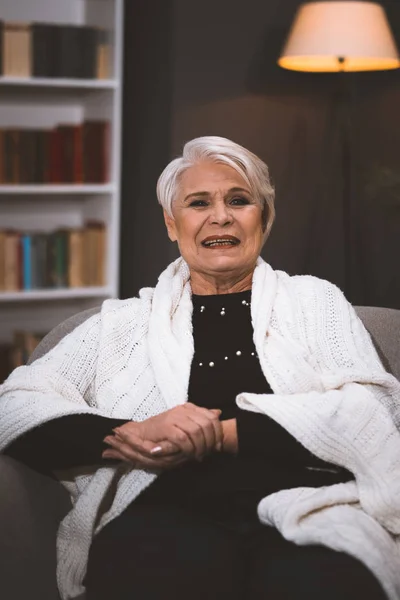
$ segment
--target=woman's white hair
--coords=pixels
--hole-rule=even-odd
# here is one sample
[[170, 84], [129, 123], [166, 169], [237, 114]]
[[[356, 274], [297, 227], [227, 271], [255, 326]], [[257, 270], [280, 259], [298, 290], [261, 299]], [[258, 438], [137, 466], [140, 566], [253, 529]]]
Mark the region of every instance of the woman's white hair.
[[268, 167], [263, 161], [250, 151], [226, 138], [214, 136], [206, 136], [193, 139], [185, 144], [182, 156], [171, 161], [160, 175], [157, 184], [157, 194], [158, 200], [169, 216], [173, 218], [172, 205], [177, 195], [180, 177], [184, 171], [200, 162], [211, 161], [224, 164], [236, 170], [246, 182], [255, 198], [263, 205], [263, 219], [264, 241], [268, 236], [275, 218], [275, 209], [274, 204], [275, 192], [270, 180]]

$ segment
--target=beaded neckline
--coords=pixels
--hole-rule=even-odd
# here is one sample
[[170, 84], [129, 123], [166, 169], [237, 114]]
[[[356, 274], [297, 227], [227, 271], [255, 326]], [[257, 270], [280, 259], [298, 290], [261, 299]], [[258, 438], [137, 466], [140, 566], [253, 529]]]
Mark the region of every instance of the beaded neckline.
[[[215, 323], [215, 319], [223, 318], [227, 315], [236, 318], [240, 318], [241, 310], [248, 315], [250, 311], [251, 301], [251, 290], [229, 294], [213, 295], [192, 295], [194, 317], [196, 315], [196, 322], [201, 326], [202, 322], [206, 328], [211, 318], [211, 323]], [[207, 357], [203, 356], [198, 362], [196, 366], [201, 367], [207, 366], [214, 367], [222, 362], [229, 361], [229, 359], [237, 359], [243, 356], [243, 353], [248, 354], [241, 348], [232, 348], [223, 356], [216, 358], [211, 343], [209, 351], [210, 353]], [[255, 349], [253, 346], [249, 352], [249, 356], [256, 357]]]

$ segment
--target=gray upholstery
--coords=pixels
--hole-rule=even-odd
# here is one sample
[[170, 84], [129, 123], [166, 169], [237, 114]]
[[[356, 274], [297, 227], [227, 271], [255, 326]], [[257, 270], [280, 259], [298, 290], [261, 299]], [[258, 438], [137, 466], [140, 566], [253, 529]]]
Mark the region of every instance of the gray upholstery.
[[[55, 541], [58, 524], [70, 507], [70, 501], [64, 489], [55, 481], [40, 475], [11, 459], [0, 455], [0, 576], [2, 596], [7, 600], [60, 600], [56, 585], [55, 572]], [[400, 379], [400, 311], [382, 308], [360, 307], [357, 311], [371, 335], [385, 367]], [[60, 324], [44, 338], [30, 358], [31, 363], [50, 350], [68, 333], [98, 311], [98, 307], [78, 314]]]

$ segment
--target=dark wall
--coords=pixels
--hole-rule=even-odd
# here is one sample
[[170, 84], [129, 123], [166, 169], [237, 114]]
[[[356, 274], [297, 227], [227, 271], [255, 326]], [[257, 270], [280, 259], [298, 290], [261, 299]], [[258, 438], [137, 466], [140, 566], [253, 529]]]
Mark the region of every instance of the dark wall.
[[[158, 174], [168, 161], [181, 151], [183, 142], [200, 135], [222, 135], [246, 146], [268, 163], [276, 188], [277, 220], [263, 254], [273, 266], [294, 273], [311, 273], [337, 283], [354, 303], [400, 307], [399, 269], [392, 269], [393, 256], [400, 255], [400, 174], [398, 189], [388, 192], [387, 181], [381, 182], [380, 165], [399, 172], [400, 127], [397, 107], [400, 87], [400, 71], [381, 74], [337, 75], [295, 73], [279, 69], [276, 61], [299, 2], [295, 0], [249, 0], [244, 4], [239, 0], [200, 1], [175, 0], [170, 2], [134, 2], [127, 14], [127, 57], [142, 66], [126, 65], [125, 140], [122, 296], [133, 295], [141, 285], [153, 285], [159, 272], [177, 254], [163, 230], [160, 208], [155, 201], [155, 185]], [[386, 5], [394, 32], [400, 33], [400, 7], [389, 1]], [[133, 40], [132, 27], [139, 29], [139, 37]], [[345, 231], [350, 252], [345, 252]]]
[[170, 128], [172, 88], [172, 67], [173, 63], [172, 48], [173, 27], [172, 2], [160, 0], [126, 0], [125, 5], [125, 45], [124, 68], [123, 129], [122, 184], [120, 296], [121, 298], [135, 296], [141, 287], [155, 284], [157, 276], [175, 256], [175, 249], [167, 240], [160, 207], [157, 202], [155, 187], [158, 176], [170, 159]]

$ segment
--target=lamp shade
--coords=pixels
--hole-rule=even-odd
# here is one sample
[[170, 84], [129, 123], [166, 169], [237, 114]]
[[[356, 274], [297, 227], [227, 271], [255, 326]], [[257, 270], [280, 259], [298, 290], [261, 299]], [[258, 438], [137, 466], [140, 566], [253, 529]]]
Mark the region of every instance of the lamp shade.
[[361, 1], [323, 1], [319, 2], [311, 2], [301, 5], [296, 15], [284, 49], [277, 63], [283, 68], [300, 71], [328, 72], [343, 71], [361, 71], [395, 69], [400, 67], [400, 61], [394, 38], [384, 9], [378, 3]]

